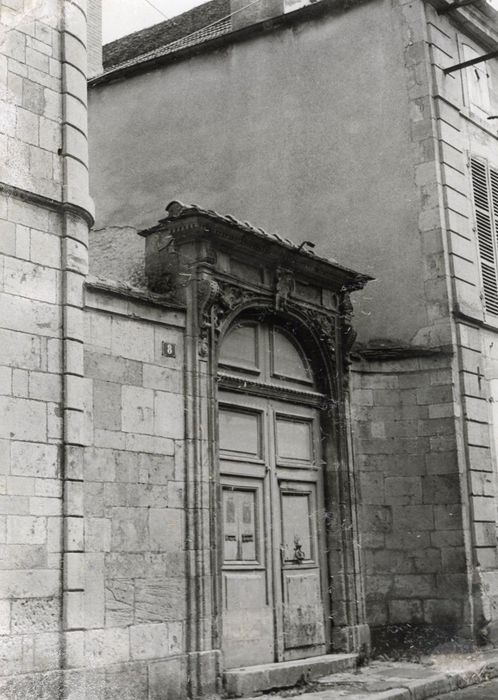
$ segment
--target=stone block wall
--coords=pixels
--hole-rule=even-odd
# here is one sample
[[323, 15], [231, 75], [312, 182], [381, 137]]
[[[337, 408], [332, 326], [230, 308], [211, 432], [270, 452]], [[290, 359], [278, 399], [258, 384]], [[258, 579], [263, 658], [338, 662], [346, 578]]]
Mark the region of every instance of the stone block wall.
[[[455, 419], [459, 411], [456, 404], [451, 355], [436, 355], [396, 361], [366, 362], [354, 366], [352, 389], [354, 454], [359, 489], [361, 542], [366, 589], [367, 620], [371, 627], [374, 647], [380, 647], [395, 639], [399, 647], [405, 630], [407, 641], [423, 647], [455, 635], [469, 637], [469, 597], [465, 543], [468, 512], [460, 474]], [[394, 638], [389, 639], [389, 627], [393, 632]]]
[[[131, 688], [126, 688], [124, 697], [169, 697], [175, 687], [186, 680], [184, 665], [186, 602], [184, 504], [184, 441], [183, 314], [150, 303], [90, 288], [87, 295], [84, 396], [86, 417], [84, 467], [84, 593], [80, 656], [74, 659], [75, 667], [95, 668], [106, 693], [113, 693], [125, 685], [118, 675], [123, 671], [134, 679]], [[164, 355], [163, 343], [175, 345], [175, 358]], [[182, 697], [182, 691], [176, 689], [171, 697]], [[84, 669], [79, 676], [89, 679]]]
[[58, 697], [62, 691], [60, 668], [64, 666], [66, 645], [60, 631], [74, 625], [74, 568], [65, 552], [79, 545], [75, 536], [78, 482], [71, 480], [70, 462], [79, 444], [78, 381], [82, 374], [82, 324], [81, 311], [83, 278], [87, 271], [87, 233], [91, 215], [86, 158], [86, 2], [63, 0], [4, 0], [0, 8], [0, 453], [0, 696], [5, 697]]
[[[492, 437], [498, 428], [497, 416], [492, 409], [496, 394], [494, 348], [498, 338], [498, 316], [485, 311], [473, 203], [470, 163], [471, 157], [485, 158], [493, 168], [498, 168], [497, 148], [498, 137], [483, 111], [471, 103], [469, 90], [470, 68], [445, 74], [443, 70], [464, 60], [463, 46], [471, 47], [482, 56], [498, 43], [496, 23], [490, 19], [483, 21], [483, 14], [473, 8], [459, 10], [457, 14], [439, 15], [429, 4], [426, 8], [428, 38], [433, 74], [433, 93], [448, 265], [455, 326], [455, 346], [457, 350], [459, 387], [461, 398], [461, 414], [458, 424], [459, 441], [469, 500], [469, 541], [474, 568], [474, 619], [477, 632], [484, 639], [498, 639], [498, 605], [497, 513], [496, 506], [497, 482], [497, 452]], [[485, 67], [489, 90], [490, 114], [494, 115], [498, 106], [498, 60], [492, 59], [479, 67]]]
[[0, 697], [10, 697], [8, 688], [15, 686], [15, 675], [45, 672], [58, 668], [60, 661], [59, 634], [61, 615], [61, 579], [62, 495], [61, 468], [62, 432], [61, 412], [62, 392], [61, 364], [62, 326], [60, 290], [61, 222], [56, 213], [2, 194], [0, 201], [0, 425]]

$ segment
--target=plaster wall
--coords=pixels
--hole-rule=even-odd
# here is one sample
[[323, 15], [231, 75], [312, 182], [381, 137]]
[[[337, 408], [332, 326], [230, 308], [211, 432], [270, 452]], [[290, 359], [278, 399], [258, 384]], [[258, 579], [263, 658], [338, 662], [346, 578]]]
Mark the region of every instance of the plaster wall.
[[[392, 3], [375, 1], [356, 6], [342, 13], [294, 24], [121, 81], [90, 89], [92, 189], [97, 205], [97, 228], [120, 226], [143, 227], [157, 222], [161, 206], [173, 197], [231, 214], [298, 241], [311, 240], [317, 243], [317, 252], [375, 276], [377, 280], [355, 298], [356, 322], [362, 341], [383, 337], [394, 343], [437, 344], [441, 339], [415, 337], [420, 329], [433, 323], [424, 305], [424, 270], [419, 222], [420, 194], [413, 163], [423, 162], [423, 154], [414, 152], [412, 118], [421, 110], [409, 102], [411, 88], [426, 90], [423, 70], [408, 80], [406, 70], [413, 58], [403, 52], [407, 21], [421, 24], [421, 16], [406, 18]], [[99, 257], [99, 240], [105, 246], [106, 234], [100, 230], [93, 236], [94, 260]]]

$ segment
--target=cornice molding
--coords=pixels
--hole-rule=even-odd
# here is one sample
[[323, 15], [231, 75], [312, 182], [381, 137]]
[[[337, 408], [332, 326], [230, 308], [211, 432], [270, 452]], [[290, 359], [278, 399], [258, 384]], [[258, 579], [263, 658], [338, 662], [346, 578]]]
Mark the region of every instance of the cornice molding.
[[77, 205], [68, 202], [64, 202], [15, 186], [0, 181], [0, 192], [7, 196], [11, 196], [34, 205], [46, 208], [61, 213], [68, 212], [83, 219], [91, 229], [95, 222], [93, 215], [87, 210]]
[[151, 292], [134, 287], [125, 283], [112, 280], [107, 280], [96, 278], [87, 278], [85, 282], [85, 288], [91, 291], [122, 297], [173, 310], [185, 311], [185, 307], [173, 301], [166, 295], [155, 294]]
[[297, 388], [293, 388], [276, 384], [262, 382], [248, 378], [219, 371], [217, 377], [217, 381], [220, 387], [228, 390], [273, 398], [285, 401], [300, 402], [319, 407], [324, 408], [328, 407], [330, 403], [325, 394]]
[[451, 345], [439, 346], [427, 348], [419, 346], [394, 346], [390, 347], [384, 346], [369, 345], [360, 347], [354, 347], [351, 353], [351, 359], [354, 361], [381, 362], [386, 361], [394, 361], [413, 358], [443, 356], [452, 356], [456, 349]]

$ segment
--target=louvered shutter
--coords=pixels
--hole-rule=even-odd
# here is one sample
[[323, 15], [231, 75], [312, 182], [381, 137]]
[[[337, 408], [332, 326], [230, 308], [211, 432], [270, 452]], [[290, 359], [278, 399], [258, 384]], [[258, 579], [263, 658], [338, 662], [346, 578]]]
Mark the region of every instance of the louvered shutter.
[[471, 166], [474, 206], [484, 295], [484, 304], [487, 312], [498, 315], [498, 284], [495, 231], [493, 218], [498, 216], [498, 172], [494, 171], [491, 177], [491, 184], [488, 184], [488, 174], [485, 162], [472, 158]]

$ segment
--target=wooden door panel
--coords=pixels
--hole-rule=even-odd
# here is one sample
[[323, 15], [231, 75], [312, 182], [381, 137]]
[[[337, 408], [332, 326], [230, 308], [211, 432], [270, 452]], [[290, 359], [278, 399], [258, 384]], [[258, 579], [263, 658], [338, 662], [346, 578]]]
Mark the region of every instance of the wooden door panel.
[[262, 411], [251, 411], [242, 407], [221, 405], [219, 412], [219, 444], [221, 457], [261, 460], [263, 456]]
[[283, 560], [285, 564], [297, 564], [301, 566], [310, 564], [316, 564], [314, 554], [314, 543], [311, 528], [309, 492], [289, 493], [284, 492], [281, 496], [282, 540]]
[[314, 392], [316, 386], [305, 353], [287, 329], [248, 320], [240, 323], [225, 339], [220, 358], [220, 366], [233, 376], [249, 381], [230, 392], [230, 381], [220, 385], [219, 402], [219, 447], [221, 494], [221, 555], [222, 559], [221, 585], [224, 664], [226, 668], [259, 664], [323, 654], [327, 649], [327, 600], [323, 593], [328, 587], [319, 512], [323, 512], [319, 419]]
[[226, 668], [274, 661], [273, 602], [270, 596], [270, 585], [264, 534], [265, 521], [263, 499], [264, 481], [241, 475], [236, 477], [224, 476], [222, 484], [223, 562], [222, 578], [223, 584], [223, 648]]
[[256, 489], [230, 488], [225, 486], [223, 490], [224, 532], [224, 563], [229, 564], [237, 562], [245, 564], [258, 563], [259, 555], [259, 539], [257, 529], [259, 525], [257, 516]]
[[300, 419], [296, 416], [277, 414], [275, 421], [276, 443], [277, 463], [284, 463], [289, 461], [313, 463], [313, 438], [312, 421]]
[[281, 520], [281, 544], [283, 632], [284, 654], [291, 654], [294, 659], [302, 651], [304, 655], [316, 648], [316, 653], [322, 653], [325, 642], [324, 612], [321, 585], [321, 576], [316, 517], [316, 484], [307, 482], [280, 481]]
[[283, 577], [284, 601], [283, 610], [284, 646], [285, 650], [320, 645], [325, 642], [325, 633], [323, 619], [323, 610], [320, 586], [320, 575], [318, 569], [307, 569], [295, 570], [284, 570]]
[[273, 609], [267, 599], [267, 570], [255, 571], [223, 571], [224, 603], [223, 630], [225, 667], [229, 668], [273, 662], [274, 656]]

